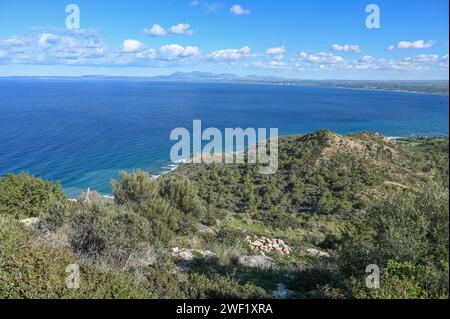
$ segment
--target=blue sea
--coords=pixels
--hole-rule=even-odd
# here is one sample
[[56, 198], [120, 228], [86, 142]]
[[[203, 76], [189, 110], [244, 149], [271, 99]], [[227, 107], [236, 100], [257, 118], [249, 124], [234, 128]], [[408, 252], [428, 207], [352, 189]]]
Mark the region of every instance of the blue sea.
[[327, 128], [343, 134], [364, 131], [376, 131], [388, 136], [448, 135], [449, 125], [449, 107], [447, 95], [439, 95], [332, 88], [253, 84], [193, 83], [159, 82], [121, 79], [0, 79], [0, 176], [10, 172], [17, 173], [23, 171], [47, 179], [60, 181], [69, 197], [76, 197], [88, 187], [107, 195], [111, 192], [110, 180], [117, 177], [119, 170], [145, 169], [155, 176], [165, 173], [177, 167], [169, 161], [170, 149], [174, 143], [169, 137], [173, 128], [180, 127], [191, 129], [193, 120], [202, 120], [203, 127], [215, 127], [222, 129], [229, 127], [279, 128], [280, 135], [302, 133]]

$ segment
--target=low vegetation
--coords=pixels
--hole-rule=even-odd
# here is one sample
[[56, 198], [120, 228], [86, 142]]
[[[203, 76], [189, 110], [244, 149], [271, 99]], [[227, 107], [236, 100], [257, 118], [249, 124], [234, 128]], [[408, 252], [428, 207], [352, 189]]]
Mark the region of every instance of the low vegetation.
[[[75, 202], [66, 199], [60, 186], [25, 174], [0, 176], [0, 298], [270, 298], [281, 295], [274, 290], [282, 290], [284, 298], [448, 298], [449, 251], [448, 162], [448, 138], [419, 138], [390, 141], [377, 134], [364, 132], [356, 135], [341, 136], [328, 131], [319, 131], [311, 134], [281, 138], [279, 148], [279, 171], [274, 175], [260, 175], [258, 165], [210, 165], [190, 164], [156, 180], [145, 172], [121, 173], [119, 179], [112, 182], [114, 201], [91, 192], [84, 194]], [[255, 261], [265, 261], [272, 267], [252, 266], [241, 261], [243, 256], [254, 256], [261, 253], [246, 242], [247, 237], [280, 239], [288, 246], [289, 254], [276, 251]], [[80, 268], [80, 289], [71, 289], [66, 286], [66, 267], [73, 264]], [[367, 289], [367, 265], [377, 265], [381, 273], [379, 289]]]

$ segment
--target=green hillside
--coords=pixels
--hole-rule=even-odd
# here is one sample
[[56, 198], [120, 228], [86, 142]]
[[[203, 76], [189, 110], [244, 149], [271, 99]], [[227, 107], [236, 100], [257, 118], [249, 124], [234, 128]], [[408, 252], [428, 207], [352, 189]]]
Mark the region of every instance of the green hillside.
[[[265, 298], [272, 297], [295, 298], [448, 298], [448, 138], [420, 138], [389, 140], [378, 134], [366, 132], [345, 137], [325, 130], [309, 134], [283, 137], [279, 140], [279, 169], [275, 175], [260, 175], [258, 164], [222, 165], [189, 164], [164, 177], [154, 180], [145, 172], [122, 173], [120, 179], [113, 182], [115, 201], [109, 201], [93, 193], [85, 194], [75, 203], [64, 198], [60, 186], [36, 179], [25, 174], [0, 177], [0, 297], [77, 298]], [[70, 264], [78, 264], [82, 272], [80, 290], [72, 290], [65, 287], [65, 267]], [[381, 289], [368, 289], [365, 285], [367, 265], [376, 264], [381, 270]], [[38, 219], [22, 221], [32, 217]]]

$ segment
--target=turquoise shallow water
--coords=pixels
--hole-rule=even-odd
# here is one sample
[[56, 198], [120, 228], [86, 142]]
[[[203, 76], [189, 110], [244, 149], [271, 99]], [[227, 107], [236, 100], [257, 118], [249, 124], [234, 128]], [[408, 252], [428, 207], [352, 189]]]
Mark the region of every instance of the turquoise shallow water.
[[365, 130], [376, 131], [388, 136], [448, 135], [449, 96], [393, 92], [314, 87], [247, 84], [193, 83], [156, 82], [132, 80], [0, 79], [0, 174], [24, 171], [48, 179], [61, 181], [68, 196], [74, 197], [88, 187], [103, 193], [110, 193], [110, 179], [115, 178], [120, 170], [146, 169], [156, 176], [174, 168], [169, 161], [170, 148], [173, 144], [169, 138], [171, 130], [177, 127], [191, 128], [193, 119], [202, 120], [203, 127], [216, 127], [222, 130], [228, 127], [279, 128], [280, 135], [308, 132], [326, 127], [340, 133], [353, 133]]

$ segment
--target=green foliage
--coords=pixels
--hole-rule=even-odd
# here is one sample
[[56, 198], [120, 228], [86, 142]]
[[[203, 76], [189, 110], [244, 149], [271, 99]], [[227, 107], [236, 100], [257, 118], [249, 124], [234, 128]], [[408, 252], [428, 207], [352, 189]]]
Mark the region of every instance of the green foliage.
[[[116, 270], [105, 270], [86, 261], [81, 261], [69, 251], [60, 248], [56, 249], [43, 242], [38, 242], [36, 236], [28, 232], [20, 225], [15, 222], [3, 220], [0, 226], [0, 297], [5, 298], [72, 299], [76, 298], [107, 299], [166, 298], [231, 298], [235, 299], [262, 298], [269, 297], [264, 290], [249, 283], [242, 284], [232, 277], [215, 274], [184, 273], [179, 271], [171, 259], [163, 256], [154, 266], [148, 266], [138, 278], [129, 273]], [[80, 289], [67, 289], [66, 284], [66, 267], [74, 264], [78, 265], [80, 269]]]
[[[130, 275], [114, 270], [102, 270], [91, 264], [78, 260], [69, 250], [53, 248], [40, 241], [37, 237], [24, 230], [23, 226], [9, 220], [3, 220], [0, 226], [0, 298], [13, 299], [21, 298], [26, 299], [72, 299], [76, 298], [111, 299], [146, 298], [151, 297], [151, 292], [145, 289], [142, 285], [135, 283]], [[80, 289], [68, 289], [66, 285], [66, 267], [76, 263], [80, 268]]]
[[68, 221], [70, 243], [74, 250], [80, 253], [93, 256], [108, 254], [119, 260], [127, 259], [131, 251], [138, 249], [141, 243], [151, 242], [153, 238], [150, 225], [147, 219], [139, 215], [129, 208], [110, 204], [96, 203], [85, 205], [80, 205], [75, 208]]
[[186, 218], [183, 219], [182, 213], [175, 208], [171, 206], [168, 202], [161, 198], [157, 198], [154, 200], [146, 203], [135, 209], [137, 213], [148, 221], [151, 232], [151, 242], [153, 245], [160, 246], [168, 243], [176, 234], [183, 233], [189, 233], [193, 228], [193, 223], [192, 219]]
[[198, 196], [195, 186], [191, 184], [187, 178], [183, 177], [178, 178], [170, 176], [166, 178], [162, 178], [159, 183], [160, 193], [161, 196], [186, 215], [190, 215], [194, 217], [198, 218], [205, 217], [206, 209], [203, 203]]
[[296, 217], [292, 214], [284, 212], [282, 207], [274, 207], [269, 210], [254, 214], [252, 219], [260, 221], [274, 229], [287, 230], [299, 228], [300, 223]]
[[[336, 135], [328, 131], [321, 131], [301, 136], [283, 137], [279, 143], [279, 169], [275, 175], [260, 175], [258, 164], [226, 165], [190, 165], [174, 173], [177, 177], [187, 173], [198, 188], [200, 196], [210, 205], [218, 209], [224, 209], [229, 211], [250, 214], [272, 226], [284, 228], [289, 224], [295, 228], [291, 215], [304, 214], [340, 215], [356, 209], [364, 208], [366, 204], [362, 195], [364, 190], [380, 185], [382, 181], [382, 171], [357, 152], [351, 152], [340, 145], [336, 145]], [[277, 220], [276, 214], [283, 213]], [[282, 222], [285, 218], [290, 221]], [[324, 158], [324, 154], [331, 154]]]
[[448, 296], [448, 284], [449, 234], [449, 197], [448, 190], [439, 185], [433, 184], [427, 184], [416, 190], [403, 190], [389, 193], [379, 198], [355, 228], [355, 233], [349, 234], [340, 249], [339, 265], [341, 273], [359, 282], [364, 276], [365, 267], [370, 264], [376, 264], [383, 269], [385, 289], [373, 295], [381, 298], [388, 297], [394, 297], [397, 292], [399, 297], [412, 298], [420, 298], [424, 295], [428, 298], [439, 298], [444, 295]]
[[[277, 283], [284, 283], [301, 298], [448, 298], [449, 209], [448, 204], [448, 139], [409, 139], [391, 143], [378, 134], [364, 133], [343, 137], [328, 131], [320, 131], [310, 134], [280, 138], [279, 169], [275, 175], [260, 175], [259, 164], [227, 165], [188, 165], [167, 176], [154, 180], [145, 172], [121, 173], [118, 180], [112, 181], [116, 201], [108, 201], [95, 194], [85, 195], [76, 204], [65, 201], [61, 187], [24, 174], [0, 177], [0, 297], [7, 298], [267, 298]], [[236, 262], [239, 256], [251, 253], [243, 241], [247, 234], [284, 239], [295, 251], [289, 256], [276, 256], [277, 264], [289, 266], [278, 271], [260, 271], [244, 269]], [[177, 242], [178, 246], [212, 250], [219, 258], [194, 260], [191, 271], [181, 271], [170, 257], [163, 254], [152, 266], [137, 266], [128, 264], [130, 257], [145, 254], [150, 246], [160, 252], [165, 252]], [[65, 288], [65, 266], [78, 263], [82, 274], [82, 287], [76, 291]], [[381, 288], [376, 291], [365, 288], [366, 268], [368, 264], [377, 264], [381, 270]], [[313, 245], [337, 255], [337, 259], [309, 258], [300, 252]], [[42, 222], [36, 229], [27, 228], [13, 220], [38, 216]], [[195, 234], [199, 222], [213, 226], [215, 231]], [[294, 269], [290, 263], [303, 266]]]
[[9, 174], [4, 177], [0, 177], [0, 215], [4, 214], [12, 216], [17, 219], [23, 219], [33, 217], [38, 217], [47, 210], [52, 200], [52, 199], [61, 200], [64, 198], [64, 194], [60, 185], [32, 177], [25, 173], [22, 173], [18, 175]]
[[119, 180], [113, 180], [112, 184], [115, 200], [117, 204], [122, 205], [126, 203], [130, 203], [138, 205], [151, 200], [157, 196], [157, 181], [151, 178], [147, 172], [137, 171], [131, 174], [121, 171]]
[[184, 273], [177, 271], [175, 264], [168, 258], [162, 257], [156, 264], [145, 269], [145, 276], [149, 286], [149, 289], [155, 293], [156, 298], [165, 299], [169, 298], [174, 299], [188, 298], [189, 299], [253, 299], [268, 298], [269, 296], [264, 289], [258, 287], [250, 283], [241, 284], [240, 282], [230, 276], [223, 275], [216, 273], [202, 274], [194, 272]]
[[435, 299], [437, 298], [448, 299], [448, 291], [445, 287], [448, 280], [448, 264], [445, 270], [447, 274], [438, 272], [431, 267], [424, 265], [417, 265], [407, 262], [399, 262], [390, 260], [386, 266], [381, 270], [380, 285], [380, 289], [364, 289], [361, 287], [355, 291], [358, 298], [383, 299]]
[[50, 231], [56, 231], [66, 223], [68, 219], [72, 214], [73, 209], [73, 205], [71, 205], [66, 201], [60, 201], [54, 199], [50, 201], [48, 208], [41, 216], [41, 220]]

